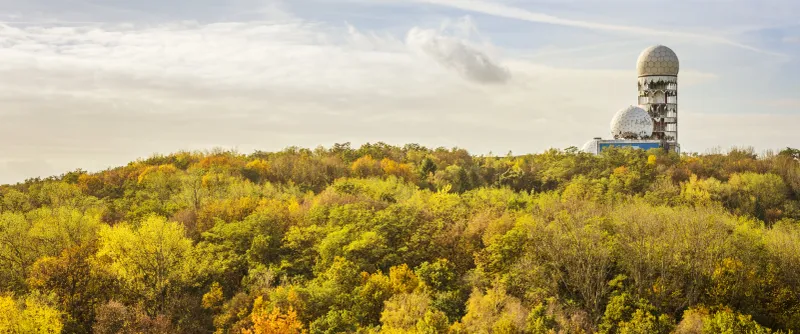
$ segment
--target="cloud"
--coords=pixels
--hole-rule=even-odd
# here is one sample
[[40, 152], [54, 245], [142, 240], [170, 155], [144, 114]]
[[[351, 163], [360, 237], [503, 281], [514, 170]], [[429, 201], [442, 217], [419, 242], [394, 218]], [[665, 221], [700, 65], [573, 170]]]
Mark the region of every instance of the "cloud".
[[[487, 55], [468, 43], [465, 39], [444, 35], [439, 31], [431, 29], [423, 29], [415, 27], [408, 32], [406, 39], [407, 45], [415, 52], [426, 55], [445, 67], [455, 70], [466, 78], [481, 83], [505, 83], [511, 78], [508, 70], [498, 64]], [[471, 24], [455, 26], [463, 34], [467, 35], [477, 33], [477, 29]]]
[[782, 56], [784, 55], [751, 46], [723, 37], [706, 34], [693, 33], [674, 30], [664, 30], [638, 26], [601, 23], [583, 20], [568, 19], [542, 13], [533, 12], [499, 3], [480, 0], [414, 0], [418, 2], [444, 6], [490, 15], [533, 22], [598, 30], [620, 32], [638, 35], [671, 37], [689, 40], [722, 44], [736, 47], [760, 53]]

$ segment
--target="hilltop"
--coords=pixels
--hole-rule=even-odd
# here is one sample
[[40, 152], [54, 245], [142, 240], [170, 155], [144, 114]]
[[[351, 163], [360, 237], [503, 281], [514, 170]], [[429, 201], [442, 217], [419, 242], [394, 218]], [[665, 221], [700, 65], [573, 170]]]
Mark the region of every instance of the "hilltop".
[[318, 149], [289, 148], [282, 151], [245, 154], [224, 150], [157, 155], [93, 174], [79, 170], [44, 179], [38, 178], [0, 187], [0, 326], [18, 334], [38, 329], [69, 333], [243, 333], [346, 333], [549, 333], [691, 333], [800, 331], [800, 150], [788, 148], [777, 154], [755, 155], [751, 150], [735, 149], [727, 153], [680, 155], [659, 150], [608, 149], [596, 156], [573, 148], [520, 156], [474, 156], [462, 149], [432, 149], [411, 144], [400, 148], [380, 143], [353, 148], [348, 143]]

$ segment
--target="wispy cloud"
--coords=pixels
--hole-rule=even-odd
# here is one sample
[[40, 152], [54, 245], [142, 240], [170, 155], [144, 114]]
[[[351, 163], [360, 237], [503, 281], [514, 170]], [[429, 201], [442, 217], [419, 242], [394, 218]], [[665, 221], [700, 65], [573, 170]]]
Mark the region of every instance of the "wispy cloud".
[[474, 12], [527, 21], [575, 27], [627, 33], [640, 35], [673, 37], [698, 41], [723, 44], [761, 53], [782, 56], [782, 54], [740, 43], [723, 37], [705, 34], [700, 34], [675, 30], [663, 30], [637, 26], [621, 25], [593, 22], [589, 21], [568, 19], [541, 13], [534, 12], [498, 3], [480, 0], [413, 0], [418, 2], [451, 7]]

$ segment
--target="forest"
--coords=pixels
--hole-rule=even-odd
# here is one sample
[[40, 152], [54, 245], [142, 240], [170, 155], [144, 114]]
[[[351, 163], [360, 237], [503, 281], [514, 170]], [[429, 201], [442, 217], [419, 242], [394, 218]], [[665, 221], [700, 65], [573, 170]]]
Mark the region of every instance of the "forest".
[[224, 149], [153, 156], [99, 172], [71, 171], [62, 175], [0, 186], [0, 332], [7, 333], [654, 333], [800, 333], [800, 149], [758, 153], [746, 148], [682, 155], [655, 150], [609, 149], [596, 156], [571, 147], [527, 155], [473, 155], [465, 150], [379, 143], [353, 147], [347, 143], [313, 149], [290, 147], [278, 152], [241, 153]]

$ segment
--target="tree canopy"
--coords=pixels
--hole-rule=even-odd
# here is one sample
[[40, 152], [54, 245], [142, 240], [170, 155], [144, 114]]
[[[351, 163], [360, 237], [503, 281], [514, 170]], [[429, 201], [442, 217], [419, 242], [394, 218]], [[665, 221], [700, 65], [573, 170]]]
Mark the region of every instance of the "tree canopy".
[[750, 149], [733, 149], [727, 153], [679, 154], [656, 150], [610, 149], [596, 156], [572, 148], [518, 156], [475, 156], [462, 149], [428, 148], [413, 144], [400, 147], [379, 143], [354, 148], [346, 143], [327, 148], [288, 148], [282, 151], [246, 154], [223, 150], [156, 155], [101, 172], [72, 171], [56, 177], [30, 179], [17, 184], [0, 186], [0, 331], [14, 333], [776, 333], [800, 332], [800, 150], [788, 148], [776, 154], [756, 154]]

